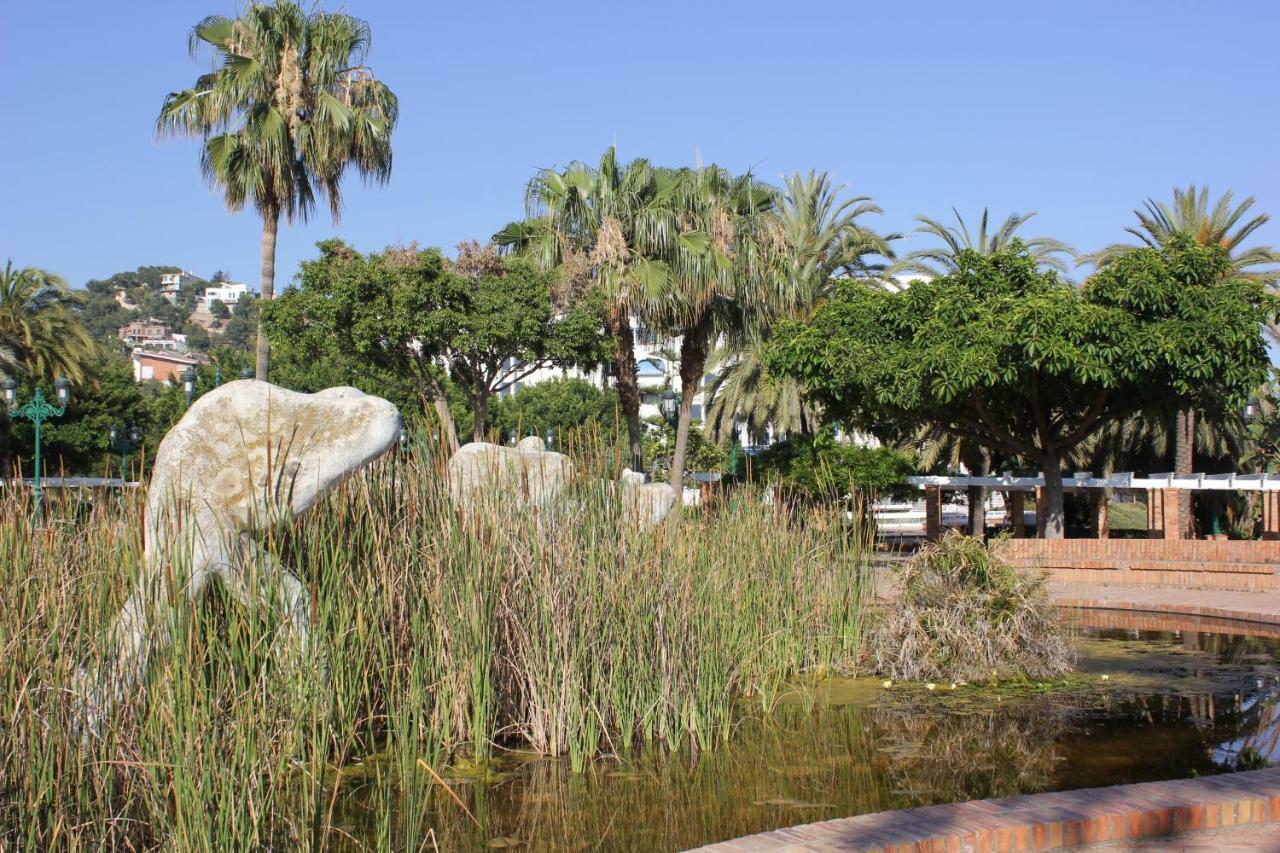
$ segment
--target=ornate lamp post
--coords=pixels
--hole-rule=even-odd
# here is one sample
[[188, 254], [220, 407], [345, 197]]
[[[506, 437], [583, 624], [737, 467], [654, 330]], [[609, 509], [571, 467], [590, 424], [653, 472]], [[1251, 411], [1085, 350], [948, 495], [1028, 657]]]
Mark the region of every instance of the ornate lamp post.
[[128, 458], [132, 451], [140, 445], [142, 437], [140, 428], [131, 424], [126, 427], [114, 425], [110, 427], [109, 438], [111, 451], [120, 456], [121, 481], [127, 481], [127, 466]]
[[193, 400], [195, 391], [196, 379], [196, 372], [193, 366], [188, 365], [181, 375], [182, 382], [188, 408]]
[[31, 421], [34, 425], [34, 473], [33, 477], [34, 523], [39, 526], [42, 516], [42, 489], [41, 442], [43, 421], [64, 415], [70, 396], [70, 382], [64, 377], [59, 377], [55, 382], [56, 400], [61, 405], [54, 405], [45, 399], [42, 390], [37, 386], [31, 402], [21, 406], [17, 404], [16, 394], [17, 382], [10, 376], [3, 383], [4, 398], [10, 419], [22, 418]]

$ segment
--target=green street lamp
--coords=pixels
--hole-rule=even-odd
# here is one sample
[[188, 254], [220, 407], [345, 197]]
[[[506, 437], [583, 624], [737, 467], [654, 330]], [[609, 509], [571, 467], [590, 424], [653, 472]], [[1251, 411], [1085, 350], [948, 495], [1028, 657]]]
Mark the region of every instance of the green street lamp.
[[70, 383], [66, 378], [60, 376], [54, 383], [58, 405], [54, 405], [46, 400], [41, 389], [37, 387], [31, 402], [21, 406], [17, 404], [16, 393], [17, 383], [12, 377], [6, 378], [3, 384], [4, 399], [10, 419], [22, 418], [31, 421], [34, 425], [34, 464], [33, 487], [34, 510], [33, 521], [36, 526], [40, 524], [42, 517], [42, 491], [41, 448], [42, 426], [44, 421], [61, 416], [65, 413], [70, 397]]
[[142, 438], [141, 430], [135, 425], [130, 424], [126, 427], [114, 425], [110, 427], [109, 436], [110, 450], [120, 456], [120, 466], [122, 483], [127, 481], [127, 470], [128, 458], [132, 451], [140, 446]]

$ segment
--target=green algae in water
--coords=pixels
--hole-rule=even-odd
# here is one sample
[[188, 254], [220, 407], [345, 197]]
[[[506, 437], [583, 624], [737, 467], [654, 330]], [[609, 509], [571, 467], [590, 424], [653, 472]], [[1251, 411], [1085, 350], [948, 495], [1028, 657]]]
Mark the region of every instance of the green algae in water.
[[[1280, 762], [1280, 674], [1276, 642], [1197, 631], [1156, 633], [1084, 628], [1076, 643], [1081, 652], [1079, 672], [1054, 681], [925, 687], [899, 684], [885, 690], [880, 679], [812, 678], [778, 693], [766, 714], [749, 701], [729, 743], [711, 751], [670, 754], [655, 748], [599, 760], [582, 773], [571, 773], [566, 762], [526, 753], [498, 753], [481, 773], [462, 765], [442, 774], [481, 824], [477, 828], [442, 791], [432, 791], [420, 819], [442, 850], [498, 848], [533, 850], [674, 850], [772, 828], [882, 810], [976, 798], [1212, 774]], [[341, 790], [334, 817], [357, 839], [376, 821], [368, 785], [353, 784]]]

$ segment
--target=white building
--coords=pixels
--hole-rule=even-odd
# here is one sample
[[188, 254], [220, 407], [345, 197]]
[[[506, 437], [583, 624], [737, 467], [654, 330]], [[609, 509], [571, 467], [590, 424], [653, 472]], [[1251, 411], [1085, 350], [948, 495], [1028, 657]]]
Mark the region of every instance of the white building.
[[248, 284], [225, 281], [219, 284], [205, 288], [197, 304], [197, 310], [208, 312], [213, 301], [220, 300], [229, 307], [236, 304], [242, 297], [248, 293]]

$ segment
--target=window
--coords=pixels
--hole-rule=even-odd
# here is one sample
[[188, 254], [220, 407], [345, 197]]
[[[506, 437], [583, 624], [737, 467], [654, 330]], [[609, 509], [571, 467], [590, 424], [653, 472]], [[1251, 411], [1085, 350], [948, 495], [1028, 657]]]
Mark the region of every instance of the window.
[[665, 375], [665, 364], [661, 359], [655, 358], [649, 358], [640, 361], [637, 365], [637, 375], [641, 377], [660, 377]]

